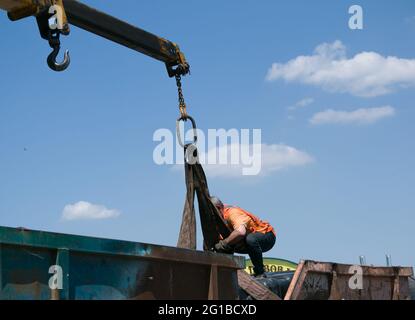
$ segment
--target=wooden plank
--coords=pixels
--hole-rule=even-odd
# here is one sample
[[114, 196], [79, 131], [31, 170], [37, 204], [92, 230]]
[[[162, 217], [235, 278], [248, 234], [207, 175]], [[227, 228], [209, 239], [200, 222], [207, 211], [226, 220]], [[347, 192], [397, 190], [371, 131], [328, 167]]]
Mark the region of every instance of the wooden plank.
[[244, 270], [238, 270], [237, 274], [238, 276], [238, 282], [239, 286], [255, 299], [258, 300], [282, 300], [278, 295], [274, 293], [265, 286], [254, 279]]

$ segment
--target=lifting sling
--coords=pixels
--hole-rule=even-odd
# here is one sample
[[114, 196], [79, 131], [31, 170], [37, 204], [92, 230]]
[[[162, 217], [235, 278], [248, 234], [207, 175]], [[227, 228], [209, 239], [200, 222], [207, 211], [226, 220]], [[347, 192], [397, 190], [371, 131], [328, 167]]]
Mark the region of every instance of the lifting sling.
[[[183, 97], [179, 99], [181, 106], [180, 108], [181, 116], [177, 121], [177, 133], [180, 145], [184, 148], [185, 178], [187, 192], [183, 211], [182, 220], [177, 247], [196, 250], [196, 221], [194, 203], [196, 193], [198, 203], [203, 239], [203, 249], [206, 251], [213, 251], [214, 245], [221, 239], [226, 238], [230, 235], [231, 231], [210, 199], [210, 194], [205, 173], [199, 161], [198, 151], [195, 145], [197, 141], [196, 126], [194, 119], [187, 115]], [[278, 296], [263, 284], [254, 280], [245, 270], [238, 270], [237, 276], [239, 286], [256, 300], [282, 300]], [[188, 120], [192, 122], [194, 133], [194, 139], [193, 143], [184, 144], [181, 140], [179, 122]], [[179, 98], [181, 93], [181, 90], [179, 90]]]
[[[180, 144], [184, 150], [184, 165], [186, 188], [187, 190], [183, 212], [181, 226], [177, 246], [183, 248], [192, 249], [196, 249], [196, 222], [194, 202], [196, 193], [197, 197], [203, 238], [203, 244], [204, 250], [212, 250], [214, 246], [221, 238], [225, 238], [229, 236], [231, 232], [215, 206], [211, 201], [206, 176], [202, 167], [199, 161], [199, 154], [196, 146], [197, 138], [196, 124], [193, 118], [187, 114], [185, 101], [183, 96], [180, 75], [176, 75], [176, 82], [178, 90], [180, 118], [176, 121], [177, 135]], [[185, 122], [189, 120], [192, 124], [193, 128], [194, 139], [192, 143], [184, 144], [181, 138], [179, 125], [181, 121]]]
[[[197, 196], [201, 225], [203, 236], [204, 250], [212, 250], [214, 246], [222, 237], [225, 238], [230, 235], [230, 231], [225, 222], [219, 214], [215, 206], [211, 201], [206, 177], [203, 169], [198, 160], [197, 150], [192, 143], [184, 146], [185, 158], [185, 173], [186, 187], [187, 191], [183, 213], [182, 222], [177, 246], [183, 248], [196, 249], [196, 223], [194, 203], [195, 192]], [[197, 160], [194, 164], [189, 163], [186, 156], [190, 149]]]

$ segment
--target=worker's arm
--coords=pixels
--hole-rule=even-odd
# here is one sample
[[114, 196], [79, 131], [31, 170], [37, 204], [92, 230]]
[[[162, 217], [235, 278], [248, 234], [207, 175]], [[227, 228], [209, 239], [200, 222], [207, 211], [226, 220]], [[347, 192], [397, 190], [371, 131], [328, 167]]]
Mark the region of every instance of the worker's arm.
[[232, 246], [236, 244], [245, 238], [246, 234], [246, 229], [245, 225], [242, 224], [229, 235], [224, 241], [227, 245]]
[[218, 252], [225, 253], [229, 253], [233, 252], [234, 248], [235, 244], [236, 245], [244, 239], [247, 233], [246, 228], [244, 224], [241, 224], [232, 231], [232, 232], [227, 238], [220, 241], [215, 245], [215, 250]]

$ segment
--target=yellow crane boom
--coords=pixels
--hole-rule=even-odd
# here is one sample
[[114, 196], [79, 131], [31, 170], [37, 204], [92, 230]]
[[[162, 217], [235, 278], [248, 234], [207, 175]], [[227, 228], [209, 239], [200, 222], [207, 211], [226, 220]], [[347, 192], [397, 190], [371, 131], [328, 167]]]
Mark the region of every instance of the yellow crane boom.
[[55, 60], [60, 48], [59, 35], [69, 35], [70, 31], [69, 25], [71, 24], [149, 56], [165, 63], [170, 77], [184, 75], [189, 72], [189, 65], [186, 60], [184, 55], [180, 50], [178, 45], [166, 39], [157, 36], [125, 22], [105, 13], [99, 11], [76, 0], [0, 0], [0, 9], [6, 10], [10, 20], [14, 21], [31, 16], [36, 18], [40, 33], [42, 38], [48, 40], [53, 51], [48, 58], [48, 63], [51, 68], [56, 71], [63, 71], [69, 64], [69, 55], [65, 52], [65, 59], [62, 64], [58, 64]]

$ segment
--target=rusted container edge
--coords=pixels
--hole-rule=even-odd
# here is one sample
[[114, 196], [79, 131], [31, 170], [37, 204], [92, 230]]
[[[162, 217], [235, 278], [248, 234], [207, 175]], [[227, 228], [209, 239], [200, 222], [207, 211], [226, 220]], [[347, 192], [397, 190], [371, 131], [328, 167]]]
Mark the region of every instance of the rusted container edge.
[[[413, 267], [395, 266], [390, 267], [378, 266], [373, 266], [359, 265], [362, 269], [363, 275], [376, 277], [377, 276], [382, 277], [386, 277], [401, 276], [408, 277], [413, 275]], [[339, 275], [354, 275], [354, 271], [350, 270], [351, 264], [342, 264], [330, 262], [320, 262], [309, 260], [305, 261], [306, 266], [310, 272], [326, 273], [330, 273], [334, 271]]]
[[[354, 272], [350, 271], [350, 267], [355, 266], [350, 264], [341, 264], [330, 262], [320, 262], [308, 260], [301, 260], [297, 268], [284, 299], [287, 300], [296, 299], [302, 289], [303, 282], [309, 273], [317, 273], [331, 275], [335, 274], [337, 276], [345, 275], [350, 276], [354, 275]], [[413, 267], [402, 267], [398, 266], [390, 267], [362, 266], [358, 265], [362, 268], [362, 276], [370, 277], [374, 279], [377, 277], [386, 277], [398, 279], [403, 278], [408, 278], [413, 275]]]
[[164, 260], [203, 265], [215, 265], [219, 267], [238, 269], [245, 269], [245, 261], [244, 257], [178, 248], [158, 245], [134, 242], [108, 239], [56, 233], [6, 227], [0, 227], [0, 244], [23, 246], [53, 249], [67, 249], [71, 251], [86, 252], [97, 254], [105, 254], [140, 257], [150, 259]]

